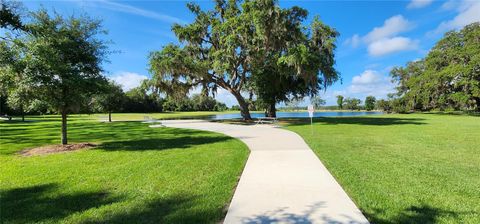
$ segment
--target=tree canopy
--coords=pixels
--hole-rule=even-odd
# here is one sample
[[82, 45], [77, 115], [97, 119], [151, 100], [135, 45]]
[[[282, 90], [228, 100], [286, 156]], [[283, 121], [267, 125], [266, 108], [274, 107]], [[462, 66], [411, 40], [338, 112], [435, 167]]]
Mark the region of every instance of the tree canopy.
[[344, 99], [345, 98], [341, 95], [337, 95], [336, 97], [337, 99], [337, 104], [339, 108], [339, 109], [343, 109]]
[[14, 90], [11, 95], [15, 96], [21, 90], [22, 100], [26, 99], [24, 90], [33, 91], [36, 99], [43, 101], [62, 115], [62, 144], [67, 144], [67, 114], [76, 111], [83, 105], [87, 104], [92, 95], [101, 91], [106, 79], [102, 74], [103, 71], [101, 65], [104, 61], [108, 52], [106, 43], [98, 38], [99, 34], [105, 33], [101, 26], [101, 22], [85, 16], [65, 18], [56, 13], [49, 14], [45, 9], [30, 13], [29, 22], [22, 25], [29, 32], [24, 32], [12, 39], [3, 39], [0, 44], [3, 51], [0, 60], [0, 67], [4, 70], [9, 70], [13, 76], [12, 80], [21, 80], [21, 82], [14, 82], [10, 88]]
[[367, 96], [365, 100], [365, 109], [368, 111], [370, 111], [374, 109], [375, 108], [376, 98], [373, 96]]
[[106, 82], [101, 93], [94, 96], [92, 100], [93, 105], [97, 111], [105, 112], [109, 114], [108, 119], [109, 123], [112, 121], [111, 117], [111, 113], [115, 111], [120, 111], [120, 108], [124, 101], [125, 95], [122, 90], [121, 86], [112, 81], [108, 81], [110, 82]]
[[222, 88], [234, 95], [238, 102], [244, 119], [250, 119], [250, 115], [247, 101], [242, 93], [253, 93], [266, 104], [275, 106], [275, 103], [287, 100], [289, 96], [300, 97], [307, 95], [315, 95], [320, 88], [328, 86], [338, 79], [339, 75], [333, 67], [335, 63], [333, 55], [335, 48], [335, 39], [338, 34], [335, 30], [324, 24], [316, 17], [309, 27], [304, 27], [303, 23], [307, 16], [307, 11], [298, 7], [281, 9], [275, 0], [243, 1], [233, 1], [216, 0], [214, 10], [205, 11], [195, 4], [190, 2], [187, 6], [195, 16], [194, 22], [184, 25], [174, 25], [172, 29], [180, 42], [179, 46], [171, 43], [159, 51], [151, 52], [150, 57], [150, 70], [153, 75], [153, 85], [166, 91], [168, 95], [179, 96], [185, 95], [195, 87], [201, 87], [205, 94], [209, 93], [214, 94], [218, 88]]
[[346, 109], [353, 110], [359, 110], [360, 108], [361, 100], [356, 98], [351, 98], [349, 97], [344, 100], [344, 105]]
[[334, 66], [335, 62], [334, 57], [335, 43], [338, 31], [321, 22], [317, 15], [309, 26], [303, 26], [309, 12], [299, 7], [283, 9], [278, 6], [275, 1], [246, 1], [244, 7], [255, 29], [251, 34], [251, 39], [255, 40], [249, 51], [249, 56], [253, 59], [251, 64], [252, 74], [250, 85], [254, 94], [266, 105], [268, 116], [275, 117], [275, 105], [280, 102], [284, 102], [293, 99], [301, 99], [306, 96], [315, 96], [321, 88], [325, 88], [338, 80], [339, 75]]
[[410, 62], [404, 67], [396, 67], [391, 71], [391, 75], [394, 82], [398, 84], [397, 92], [398, 104], [402, 107], [404, 111], [413, 110], [445, 110], [449, 109], [453, 110], [480, 111], [480, 23], [476, 22], [466, 26], [461, 30], [447, 32], [441, 40], [437, 42], [425, 58], [418, 61]]

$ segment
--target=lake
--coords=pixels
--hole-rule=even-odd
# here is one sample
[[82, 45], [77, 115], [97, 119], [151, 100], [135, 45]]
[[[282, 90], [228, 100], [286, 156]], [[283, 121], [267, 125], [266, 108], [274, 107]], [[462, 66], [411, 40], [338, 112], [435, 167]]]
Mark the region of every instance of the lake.
[[[328, 111], [322, 112], [324, 111], [320, 112], [316, 112], [314, 113], [314, 117], [325, 117], [348, 116], [353, 116], [374, 115], [383, 114], [383, 112], [373, 111], [368, 112], [364, 111], [341, 112], [333, 111]], [[308, 112], [304, 111], [300, 112], [277, 112], [277, 117], [280, 118], [305, 118], [309, 117]], [[208, 119], [218, 120], [231, 119], [237, 119], [241, 118], [240, 112], [239, 114], [236, 113], [232, 114], [221, 114], [209, 116]], [[264, 113], [257, 113], [253, 112], [255, 113], [251, 113], [252, 118], [266, 117]]]

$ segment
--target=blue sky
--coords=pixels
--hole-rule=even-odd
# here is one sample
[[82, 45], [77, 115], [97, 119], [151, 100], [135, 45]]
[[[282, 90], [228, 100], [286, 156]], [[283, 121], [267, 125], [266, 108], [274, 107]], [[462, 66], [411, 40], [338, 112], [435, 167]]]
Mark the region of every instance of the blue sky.
[[[320, 95], [327, 100], [327, 105], [335, 105], [335, 96], [339, 94], [349, 97], [356, 97], [363, 100], [367, 95], [373, 95], [379, 98], [385, 97], [394, 87], [387, 75], [393, 66], [402, 66], [407, 62], [424, 57], [428, 51], [442, 36], [447, 30], [458, 29], [471, 22], [480, 21], [480, 1], [453, 0], [437, 1], [427, 0], [393, 1], [306, 1], [280, 1], [280, 7], [301, 6], [309, 11], [309, 20], [318, 15], [327, 24], [337, 29], [340, 33], [337, 43], [336, 60], [336, 68], [341, 73], [343, 81], [336, 83]], [[110, 32], [105, 38], [112, 41], [110, 48], [119, 52], [109, 56], [110, 63], [104, 65], [107, 75], [120, 84], [127, 90], [136, 86], [143, 79], [149, 77], [147, 55], [152, 51], [161, 49], [165, 44], [177, 41], [170, 29], [173, 23], [187, 23], [194, 19], [186, 7], [186, 1], [172, 1], [25, 1], [24, 5], [30, 9], [37, 9], [42, 6], [49, 10], [54, 9], [61, 14], [68, 15], [86, 13], [92, 17], [102, 19], [104, 28]], [[220, 90], [216, 98], [230, 105], [236, 104], [236, 100], [225, 91]], [[213, 4], [209, 1], [197, 1], [203, 9], [210, 9]]]

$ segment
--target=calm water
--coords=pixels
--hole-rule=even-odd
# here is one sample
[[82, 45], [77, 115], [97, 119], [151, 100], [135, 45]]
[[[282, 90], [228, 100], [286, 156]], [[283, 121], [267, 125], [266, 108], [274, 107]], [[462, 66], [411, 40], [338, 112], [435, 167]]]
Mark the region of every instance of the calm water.
[[[332, 111], [334, 112], [316, 112], [314, 113], [314, 117], [325, 117], [346, 116], [355, 116], [370, 115], [383, 114], [383, 112], [338, 112]], [[304, 118], [309, 117], [307, 112], [277, 112], [277, 117], [280, 118]], [[209, 119], [217, 120], [230, 119], [236, 119], [241, 118], [241, 117], [240, 113], [236, 114], [221, 114], [209, 116]], [[251, 113], [252, 118], [265, 117], [264, 113]]]

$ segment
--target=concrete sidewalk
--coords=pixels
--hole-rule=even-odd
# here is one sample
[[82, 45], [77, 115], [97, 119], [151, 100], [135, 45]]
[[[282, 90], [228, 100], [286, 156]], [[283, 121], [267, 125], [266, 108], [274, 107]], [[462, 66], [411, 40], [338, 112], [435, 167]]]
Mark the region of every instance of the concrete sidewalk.
[[168, 127], [196, 129], [222, 133], [239, 139], [246, 143], [251, 152], [227, 213], [224, 223], [357, 223], [369, 223], [364, 216], [301, 137], [295, 133], [268, 125], [233, 125], [197, 120], [168, 120], [161, 123]]

